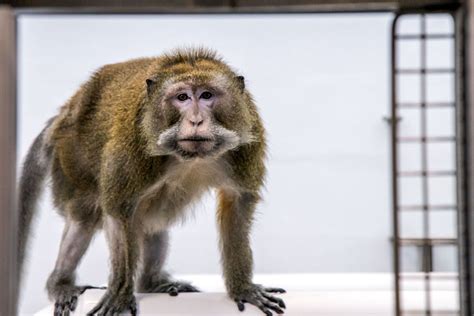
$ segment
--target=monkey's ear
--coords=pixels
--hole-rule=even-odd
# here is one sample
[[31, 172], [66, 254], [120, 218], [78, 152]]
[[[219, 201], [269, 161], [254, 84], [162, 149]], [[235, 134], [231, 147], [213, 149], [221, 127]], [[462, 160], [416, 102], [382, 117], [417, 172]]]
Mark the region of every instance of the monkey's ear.
[[152, 79], [146, 79], [147, 89], [148, 96], [149, 95], [151, 95], [156, 85], [156, 81]]
[[245, 80], [244, 76], [237, 76], [236, 78], [238, 82], [240, 90], [243, 91], [245, 88]]

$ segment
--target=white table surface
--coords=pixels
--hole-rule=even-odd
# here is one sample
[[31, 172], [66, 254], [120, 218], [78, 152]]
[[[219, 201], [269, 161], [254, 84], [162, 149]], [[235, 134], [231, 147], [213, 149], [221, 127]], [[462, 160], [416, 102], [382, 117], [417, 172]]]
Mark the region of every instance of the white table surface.
[[[288, 292], [281, 295], [287, 305], [286, 316], [362, 315], [393, 316], [393, 277], [389, 274], [285, 274], [283, 275], [257, 275], [254, 281], [270, 286], [279, 286], [285, 288]], [[216, 275], [187, 275], [178, 278], [188, 280], [205, 292], [197, 293], [181, 294], [177, 297], [172, 297], [166, 294], [137, 294], [140, 315], [181, 316], [224, 316], [229, 315], [250, 316], [265, 315], [256, 308], [246, 303], [246, 309], [244, 313], [239, 312], [235, 304], [226, 295], [221, 277]], [[433, 277], [432, 308], [443, 312], [443, 316], [458, 310], [458, 299], [457, 284], [451, 274], [438, 274]], [[423, 284], [419, 278], [411, 278], [404, 283], [403, 303], [407, 310], [423, 310], [425, 294]], [[79, 299], [77, 310], [73, 315], [84, 315], [94, 307], [104, 292], [103, 290], [88, 290]], [[53, 309], [52, 305], [38, 312], [35, 316], [53, 315]]]

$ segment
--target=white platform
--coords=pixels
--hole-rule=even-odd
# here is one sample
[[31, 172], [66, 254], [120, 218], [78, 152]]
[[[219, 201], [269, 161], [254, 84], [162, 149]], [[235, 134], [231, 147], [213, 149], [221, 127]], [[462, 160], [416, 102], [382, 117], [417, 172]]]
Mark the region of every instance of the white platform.
[[[289, 292], [281, 295], [287, 306], [285, 315], [290, 316], [360, 315], [393, 316], [393, 280], [391, 274], [286, 274], [284, 275], [257, 275], [254, 281], [270, 286], [279, 286], [284, 288]], [[139, 305], [139, 315], [182, 316], [223, 316], [230, 315], [260, 316], [265, 315], [256, 308], [246, 303], [246, 310], [244, 314], [238, 311], [236, 305], [225, 294], [221, 277], [214, 275], [191, 275], [179, 277], [191, 281], [205, 293], [180, 294], [177, 298], [164, 294], [137, 294]], [[455, 314], [458, 309], [458, 297], [457, 284], [451, 274], [435, 274], [431, 285], [433, 289], [432, 296], [433, 308], [445, 315]], [[424, 285], [419, 278], [411, 278], [403, 284], [403, 300], [405, 309], [413, 311], [423, 310], [425, 299]], [[104, 291], [100, 290], [90, 290], [81, 296], [75, 315], [84, 315], [95, 306]], [[37, 316], [52, 316], [53, 307], [49, 306], [34, 315]]]

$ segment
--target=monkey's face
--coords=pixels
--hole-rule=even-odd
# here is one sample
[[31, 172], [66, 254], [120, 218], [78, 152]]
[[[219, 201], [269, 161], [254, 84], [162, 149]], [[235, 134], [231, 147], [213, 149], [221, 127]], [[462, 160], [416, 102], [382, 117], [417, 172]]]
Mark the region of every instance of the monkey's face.
[[202, 74], [198, 75], [194, 74], [176, 78], [163, 83], [155, 115], [162, 116], [160, 120], [162, 130], [157, 137], [155, 145], [155, 152], [161, 155], [175, 155], [182, 159], [205, 158], [216, 157], [250, 140], [247, 129], [243, 115], [248, 115], [240, 99], [243, 93], [236, 88], [234, 83], [222, 75], [217, 77]]

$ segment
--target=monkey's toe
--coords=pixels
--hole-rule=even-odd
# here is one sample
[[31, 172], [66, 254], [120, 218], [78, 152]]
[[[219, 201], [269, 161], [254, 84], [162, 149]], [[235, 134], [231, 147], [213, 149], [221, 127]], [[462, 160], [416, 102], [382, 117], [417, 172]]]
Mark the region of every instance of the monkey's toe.
[[55, 299], [54, 312], [54, 316], [68, 316], [76, 309], [79, 296], [89, 289], [103, 289], [103, 287], [85, 286], [75, 286], [71, 285], [65, 286], [64, 285], [59, 287], [54, 291], [56, 292]]
[[117, 316], [125, 312], [129, 312], [133, 316], [137, 316], [137, 309], [138, 311], [136, 300], [134, 294], [120, 295], [115, 295], [108, 293], [106, 293], [98, 304], [86, 315], [111, 316]]
[[166, 282], [158, 284], [157, 286], [153, 288], [152, 293], [167, 293], [172, 296], [176, 296], [180, 293], [200, 292], [199, 289], [187, 282], [177, 281], [168, 281], [170, 282]]

